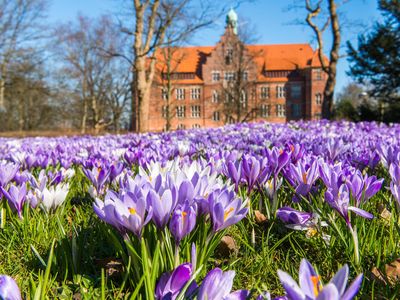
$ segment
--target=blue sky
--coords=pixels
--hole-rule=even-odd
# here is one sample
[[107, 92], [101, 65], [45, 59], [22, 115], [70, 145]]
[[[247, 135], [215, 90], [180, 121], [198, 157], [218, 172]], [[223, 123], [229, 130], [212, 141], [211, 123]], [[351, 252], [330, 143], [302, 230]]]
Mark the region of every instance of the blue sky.
[[[305, 43], [310, 43], [315, 49], [316, 45], [311, 31], [307, 26], [293, 25], [295, 19], [304, 19], [305, 15], [300, 11], [288, 11], [287, 7], [296, 1], [303, 1], [301, 0], [259, 0], [254, 3], [244, 4], [237, 9], [239, 17], [239, 25], [245, 23], [250, 23], [256, 30], [255, 34], [258, 36], [257, 43], [264, 44]], [[121, 0], [53, 0], [48, 14], [50, 22], [66, 22], [74, 19], [78, 13], [94, 17], [103, 14], [110, 14], [117, 11], [122, 2]], [[343, 42], [349, 41], [356, 45], [358, 34], [366, 32], [372, 27], [374, 21], [380, 19], [380, 14], [377, 8], [377, 0], [352, 0], [341, 8], [350, 24], [343, 32]], [[204, 30], [198, 33], [193, 39], [191, 43], [194, 45], [214, 45], [218, 40], [224, 29], [224, 17], [216, 21], [212, 29]], [[337, 92], [351, 80], [345, 73], [348, 68], [348, 63], [344, 57], [338, 65]]]

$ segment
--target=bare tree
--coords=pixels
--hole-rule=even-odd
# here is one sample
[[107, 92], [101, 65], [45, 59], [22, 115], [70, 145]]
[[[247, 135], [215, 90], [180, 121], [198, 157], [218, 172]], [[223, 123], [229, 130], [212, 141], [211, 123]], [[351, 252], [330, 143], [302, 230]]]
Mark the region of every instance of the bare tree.
[[[339, 17], [337, 9], [339, 4], [334, 0], [321, 0], [315, 1], [309, 0], [305, 0], [305, 5], [307, 12], [306, 21], [313, 31], [317, 40], [318, 46], [318, 54], [322, 69], [328, 76], [324, 90], [324, 98], [322, 108], [322, 117], [329, 119], [332, 117], [332, 113], [334, 98], [334, 91], [336, 83], [337, 64], [339, 60], [339, 54], [341, 39]], [[329, 51], [329, 61], [326, 61], [324, 57], [324, 52], [325, 46], [323, 36], [328, 28], [332, 37], [332, 44]], [[323, 17], [324, 4], [326, 4], [327, 12]], [[319, 17], [319, 26], [316, 21]]]
[[33, 52], [32, 42], [42, 37], [42, 33], [40, 23], [47, 4], [46, 0], [2, 0], [0, 3], [0, 113], [5, 110], [6, 106], [5, 99], [7, 77], [9, 76], [9, 67], [24, 53], [28, 51]]
[[[105, 52], [114, 52], [118, 51], [118, 47], [122, 45], [120, 31], [115, 28], [110, 18], [104, 16], [97, 20], [91, 20], [80, 15], [76, 25], [72, 23], [58, 27], [58, 33], [57, 48], [59, 56], [64, 60], [63, 70], [70, 75], [72, 81], [71, 85], [75, 90], [81, 103], [81, 132], [84, 133], [88, 124], [97, 132], [112, 124], [119, 129], [119, 125], [113, 122], [118, 122], [123, 110], [126, 105], [126, 99], [127, 91], [130, 75], [130, 70], [116, 58], [105, 54]], [[108, 116], [112, 114], [111, 118]]]

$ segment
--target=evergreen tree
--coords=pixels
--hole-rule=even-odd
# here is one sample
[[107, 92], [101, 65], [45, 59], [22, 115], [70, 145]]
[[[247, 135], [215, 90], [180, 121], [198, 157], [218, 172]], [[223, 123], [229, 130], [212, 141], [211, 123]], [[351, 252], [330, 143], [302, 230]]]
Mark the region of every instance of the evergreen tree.
[[385, 102], [394, 103], [400, 99], [400, 4], [400, 0], [379, 0], [379, 7], [384, 17], [383, 22], [377, 22], [374, 27], [372, 32], [366, 35], [360, 35], [358, 39], [358, 49], [349, 43], [347, 44], [350, 64], [350, 68], [349, 75], [353, 76], [358, 82], [371, 85], [370, 95]]

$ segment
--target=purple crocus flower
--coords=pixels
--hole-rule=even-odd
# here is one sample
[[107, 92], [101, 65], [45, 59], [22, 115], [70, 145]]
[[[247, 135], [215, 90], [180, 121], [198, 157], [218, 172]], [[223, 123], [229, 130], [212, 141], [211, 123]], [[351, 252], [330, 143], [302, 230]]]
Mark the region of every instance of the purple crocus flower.
[[361, 203], [365, 202], [368, 200], [380, 190], [383, 182], [383, 178], [378, 180], [376, 176], [367, 176], [369, 175], [362, 176], [361, 172], [358, 170], [347, 180], [347, 184], [350, 191], [353, 197], [356, 201], [357, 207]]
[[6, 300], [22, 300], [21, 293], [17, 284], [14, 279], [9, 276], [5, 275], [0, 275], [0, 298]]
[[392, 181], [395, 185], [400, 186], [400, 164], [391, 164], [389, 168], [389, 173], [391, 177]]
[[328, 189], [325, 193], [325, 199], [331, 207], [335, 209], [344, 219], [349, 228], [351, 228], [351, 224], [349, 216], [349, 211], [352, 211], [357, 214], [363, 217], [368, 219], [372, 219], [373, 215], [359, 208], [353, 206], [349, 206], [350, 197], [348, 188], [346, 184], [342, 184], [339, 188], [337, 194], [333, 189]]
[[0, 189], [6, 199], [7, 199], [10, 206], [13, 210], [17, 212], [20, 218], [22, 218], [22, 209], [26, 199], [27, 191], [26, 184], [22, 184], [22, 185], [18, 187], [14, 185], [11, 185], [7, 192], [3, 187], [0, 187]]
[[305, 161], [299, 161], [296, 165], [292, 164], [290, 165], [290, 169], [289, 173], [294, 180], [297, 185], [295, 190], [295, 194], [293, 197], [293, 202], [298, 202], [301, 200], [301, 196], [307, 196], [311, 189], [314, 183], [319, 177], [318, 170], [319, 162], [318, 160], [314, 160], [308, 167]]
[[392, 180], [390, 184], [390, 189], [394, 197], [399, 205], [400, 205], [400, 165], [395, 164], [391, 164], [389, 168], [389, 173], [391, 177]]
[[299, 277], [299, 286], [288, 273], [278, 270], [278, 275], [287, 295], [287, 298], [291, 300], [310, 300], [314, 299], [319, 300], [350, 300], [354, 298], [359, 291], [362, 281], [363, 275], [360, 273], [346, 291], [347, 280], [348, 282], [349, 269], [347, 265], [344, 265], [336, 274], [327, 285], [323, 286], [321, 282], [320, 277], [310, 263], [305, 259], [303, 259], [300, 266]]
[[163, 229], [167, 224], [170, 218], [172, 211], [176, 204], [176, 200], [173, 198], [171, 190], [167, 189], [160, 195], [152, 189], [150, 189], [147, 195], [147, 202], [152, 206], [153, 210], [153, 214], [152, 219], [154, 223], [159, 229]]
[[235, 224], [245, 217], [248, 211], [247, 207], [243, 207], [243, 204], [240, 198], [237, 198], [234, 191], [230, 191], [226, 188], [221, 190], [217, 190], [210, 194], [209, 200], [210, 214], [213, 226], [213, 229], [215, 232], [223, 229]]
[[[155, 298], [158, 300], [172, 300], [176, 299], [179, 294], [184, 287], [190, 279], [192, 275], [192, 265], [189, 263], [184, 263], [176, 268], [172, 273], [164, 273], [160, 278], [157, 284], [155, 292]], [[193, 282], [186, 291], [186, 295], [190, 295], [197, 287], [196, 283], [193, 280]]]
[[120, 194], [118, 194], [112, 191], [107, 192], [104, 202], [96, 199], [93, 207], [96, 214], [104, 221], [115, 227], [123, 234], [126, 230], [133, 232], [136, 236], [140, 238], [143, 227], [151, 220], [152, 214], [152, 208], [147, 205], [146, 199], [142, 192], [141, 188], [137, 187], [136, 189]]
[[281, 150], [276, 149], [278, 148], [274, 148], [272, 149], [266, 149], [266, 156], [268, 160], [268, 165], [270, 166], [272, 173], [275, 177], [279, 174], [283, 167], [284, 167], [289, 163], [290, 159], [290, 152], [288, 153], [287, 151]]
[[234, 162], [232, 161], [227, 161], [225, 164], [223, 168], [224, 175], [231, 179], [235, 186], [235, 189], [237, 192], [242, 179], [242, 165], [241, 167], [242, 162], [238, 160]]
[[93, 167], [92, 170], [87, 169], [83, 167], [83, 171], [86, 176], [91, 182], [94, 186], [96, 193], [95, 195], [99, 195], [102, 193], [102, 189], [108, 178], [110, 174], [110, 170], [105, 169], [101, 167]]
[[105, 196], [104, 202], [97, 198], [96, 198], [93, 205], [93, 209], [100, 219], [109, 224], [113, 226], [121, 232], [125, 231], [124, 227], [121, 225], [116, 217], [115, 208], [115, 203], [117, 198], [118, 200], [118, 194], [113, 191], [109, 190]]
[[5, 187], [14, 177], [18, 171], [19, 170], [19, 166], [18, 164], [10, 163], [1, 163], [0, 166], [0, 185], [1, 187]]
[[187, 203], [186, 204], [178, 206], [173, 213], [170, 221], [169, 228], [177, 244], [179, 244], [181, 240], [193, 230], [196, 224], [196, 209], [192, 206]]
[[241, 164], [242, 168], [242, 174], [243, 178], [246, 182], [248, 187], [248, 193], [253, 189], [255, 185], [260, 186], [265, 183], [268, 179], [270, 175], [269, 167], [267, 169], [267, 162], [268, 162], [266, 158], [259, 160], [252, 156], [244, 156]]
[[303, 225], [307, 223], [312, 217], [312, 213], [298, 211], [290, 207], [282, 207], [277, 210], [277, 217], [283, 222], [288, 224], [299, 225]]
[[220, 268], [215, 268], [208, 273], [204, 279], [199, 289], [197, 297], [198, 300], [239, 300], [246, 299], [249, 295], [249, 291], [245, 290], [239, 290], [235, 292], [231, 293], [231, 291], [233, 284], [233, 280], [235, 275], [235, 271], [231, 271], [223, 272]]
[[124, 168], [124, 164], [120, 162], [116, 162], [110, 166], [110, 173], [109, 177], [111, 182], [121, 174]]

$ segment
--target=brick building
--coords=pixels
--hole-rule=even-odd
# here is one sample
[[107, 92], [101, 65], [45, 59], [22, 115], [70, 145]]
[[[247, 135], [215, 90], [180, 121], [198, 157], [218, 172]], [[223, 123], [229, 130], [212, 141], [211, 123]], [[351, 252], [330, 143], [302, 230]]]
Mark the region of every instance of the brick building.
[[160, 49], [156, 54], [157, 62], [157, 69], [151, 92], [150, 118], [150, 130], [154, 131], [222, 126], [227, 123], [264, 120], [272, 122], [283, 122], [302, 119], [307, 120], [321, 118], [323, 92], [327, 75], [322, 71], [317, 52], [308, 44], [260, 45], [244, 45], [237, 34], [237, 15], [231, 10], [227, 17], [225, 32], [216, 46], [206, 47], [168, 47]]

